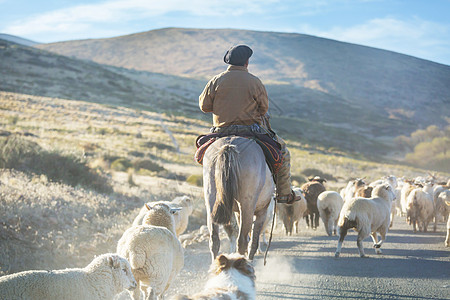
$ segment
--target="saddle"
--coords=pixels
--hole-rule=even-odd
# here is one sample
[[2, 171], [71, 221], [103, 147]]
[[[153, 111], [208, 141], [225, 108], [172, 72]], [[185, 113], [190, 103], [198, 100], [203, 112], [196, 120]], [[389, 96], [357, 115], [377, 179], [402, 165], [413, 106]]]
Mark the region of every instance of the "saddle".
[[[283, 158], [281, 150], [281, 145], [273, 139], [267, 135], [263, 134], [243, 134], [238, 136], [254, 140], [261, 148], [264, 154], [266, 162], [271, 170], [272, 174], [276, 174], [281, 167], [283, 162]], [[211, 144], [218, 139], [223, 137], [228, 136], [228, 134], [220, 133], [209, 133], [211, 134], [201, 135], [197, 137], [196, 142], [197, 149], [195, 155], [195, 159], [199, 164], [203, 165], [203, 158], [206, 151]]]

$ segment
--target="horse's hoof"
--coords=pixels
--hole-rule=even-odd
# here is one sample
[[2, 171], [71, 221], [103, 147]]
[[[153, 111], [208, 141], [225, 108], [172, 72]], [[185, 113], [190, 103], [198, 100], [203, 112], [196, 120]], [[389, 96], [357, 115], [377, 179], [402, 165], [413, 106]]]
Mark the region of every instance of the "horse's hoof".
[[367, 258], [370, 257], [364, 254], [359, 256], [362, 258]]
[[335, 253], [335, 258], [338, 258], [340, 255], [340, 253], [338, 252]]

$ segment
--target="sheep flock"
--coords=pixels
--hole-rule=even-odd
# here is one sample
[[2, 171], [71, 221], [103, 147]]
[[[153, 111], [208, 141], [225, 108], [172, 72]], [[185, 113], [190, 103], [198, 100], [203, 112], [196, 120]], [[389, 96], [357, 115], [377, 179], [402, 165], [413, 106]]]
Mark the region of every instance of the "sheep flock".
[[[84, 268], [59, 270], [33, 270], [0, 276], [0, 299], [55, 299], [112, 299], [127, 289], [131, 299], [162, 299], [184, 266], [184, 248], [195, 240], [199, 241], [207, 239], [209, 235], [205, 226], [201, 226], [197, 231], [186, 232], [190, 217], [194, 211], [194, 203], [197, 199], [187, 196], [181, 196], [169, 201], [155, 201], [143, 203], [138, 214], [130, 217], [129, 226], [116, 243], [116, 253], [102, 254], [93, 258], [92, 262]], [[353, 229], [358, 233], [357, 248], [361, 257], [367, 257], [361, 242], [371, 235], [376, 254], [382, 254], [381, 249], [395, 218], [401, 218], [409, 224], [412, 232], [437, 231], [437, 223], [447, 223], [447, 230], [444, 245], [450, 248], [450, 190], [450, 179], [440, 180], [433, 176], [410, 178], [399, 177], [389, 174], [381, 178], [369, 181], [364, 178], [351, 178], [344, 186], [327, 189], [327, 180], [319, 176], [312, 176], [300, 187], [293, 187], [297, 194], [301, 194], [301, 200], [290, 204], [277, 204], [272, 200], [262, 234], [269, 233], [273, 217], [276, 234], [296, 235], [305, 230], [317, 230], [331, 238], [337, 238], [335, 257], [339, 257], [347, 231]], [[308, 225], [301, 229], [300, 223], [304, 221]]]

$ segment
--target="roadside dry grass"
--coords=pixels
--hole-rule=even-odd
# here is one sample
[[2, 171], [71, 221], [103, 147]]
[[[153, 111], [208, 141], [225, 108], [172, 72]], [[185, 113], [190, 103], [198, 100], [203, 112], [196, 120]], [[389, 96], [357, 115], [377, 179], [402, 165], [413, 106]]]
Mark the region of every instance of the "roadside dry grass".
[[[85, 102], [0, 92], [0, 138], [7, 138], [13, 135], [37, 144], [46, 151], [77, 158], [106, 179], [113, 191], [104, 194], [92, 191], [81, 185], [72, 186], [49, 179], [48, 175], [0, 168], [0, 275], [31, 269], [51, 269], [84, 266], [96, 255], [115, 250], [116, 244], [122, 233], [131, 223], [145, 201], [170, 200], [179, 195], [189, 195], [194, 199], [195, 207], [188, 231], [198, 230], [206, 222], [201, 187], [187, 183], [186, 178], [198, 178], [203, 170], [194, 160], [194, 142], [197, 135], [207, 131], [210, 123], [186, 117], [162, 114], [121, 107], [115, 107]], [[425, 171], [401, 166], [362, 161], [347, 157], [342, 153], [330, 154], [323, 150], [304, 146], [294, 140], [287, 140], [292, 156], [292, 174], [300, 180], [306, 178], [308, 169], [316, 169], [335, 178], [326, 184], [329, 189], [337, 189], [344, 186], [349, 178], [365, 176], [368, 181], [389, 174], [411, 177], [419, 175], [427, 175]], [[146, 165], [156, 164], [164, 168], [165, 172], [135, 169], [138, 160], [146, 160]], [[111, 168], [111, 164], [118, 159], [125, 159], [131, 162], [131, 169], [116, 171]], [[441, 177], [450, 177], [441, 173]]]

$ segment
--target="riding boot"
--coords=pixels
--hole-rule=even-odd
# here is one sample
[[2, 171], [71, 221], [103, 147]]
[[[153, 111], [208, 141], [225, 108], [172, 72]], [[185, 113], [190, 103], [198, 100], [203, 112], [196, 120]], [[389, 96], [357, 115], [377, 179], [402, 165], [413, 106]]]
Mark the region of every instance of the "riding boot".
[[283, 139], [276, 135], [276, 139], [281, 146], [281, 150], [283, 157], [283, 163], [275, 177], [276, 189], [276, 199], [278, 203], [292, 203], [301, 200], [300, 194], [299, 196], [293, 191], [291, 186], [290, 163], [290, 153], [286, 146], [286, 144]]

